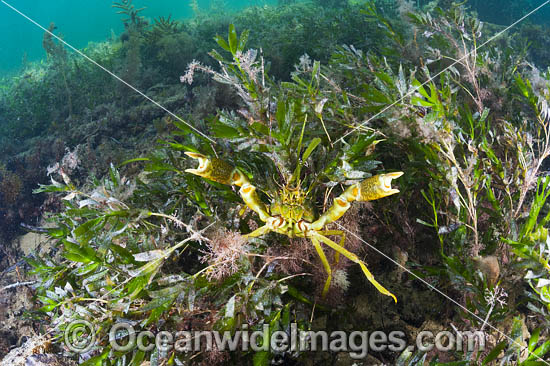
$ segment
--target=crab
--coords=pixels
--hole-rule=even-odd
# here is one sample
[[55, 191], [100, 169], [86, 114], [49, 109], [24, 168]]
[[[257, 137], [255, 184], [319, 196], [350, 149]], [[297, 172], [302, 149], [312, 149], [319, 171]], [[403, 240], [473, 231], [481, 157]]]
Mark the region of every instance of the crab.
[[[356, 255], [345, 248], [345, 233], [340, 230], [323, 230], [327, 225], [340, 219], [347, 211], [354, 201], [371, 201], [398, 193], [398, 189], [392, 188], [391, 181], [401, 176], [403, 172], [395, 172], [376, 175], [348, 187], [341, 195], [334, 199], [332, 206], [320, 216], [316, 217], [312, 203], [308, 200], [305, 191], [298, 186], [294, 187], [283, 186], [275, 196], [269, 206], [260, 199], [256, 188], [242, 171], [223, 160], [218, 158], [209, 158], [202, 154], [194, 152], [185, 152], [186, 155], [198, 161], [199, 165], [196, 169], [185, 169], [186, 172], [223, 184], [240, 187], [239, 194], [246, 205], [258, 215], [260, 220], [266, 224], [244, 236], [249, 238], [260, 237], [272, 231], [293, 238], [306, 238], [310, 240], [320, 258], [327, 276], [322, 292], [322, 298], [326, 295], [330, 288], [332, 277], [332, 269], [321, 245], [322, 243], [336, 251], [334, 259], [337, 264], [341, 254], [360, 266], [367, 279], [371, 282], [380, 293], [391, 297], [397, 302], [396, 297], [376, 280], [363, 261]], [[330, 239], [326, 235], [340, 237], [339, 244]]]

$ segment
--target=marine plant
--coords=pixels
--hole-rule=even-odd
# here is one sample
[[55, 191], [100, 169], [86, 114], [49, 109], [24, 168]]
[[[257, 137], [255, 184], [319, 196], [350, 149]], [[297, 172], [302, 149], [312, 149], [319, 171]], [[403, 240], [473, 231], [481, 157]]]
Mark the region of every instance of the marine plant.
[[[120, 2], [113, 1], [112, 7], [120, 10], [116, 12], [127, 16], [122, 20], [126, 30], [125, 37], [127, 41], [125, 45], [126, 60], [125, 61], [123, 76], [124, 80], [133, 85], [137, 84], [141, 67], [141, 48], [145, 32], [148, 25], [147, 21], [139, 13], [146, 8], [137, 8], [132, 4], [132, 0], [123, 0]], [[129, 89], [123, 86], [123, 102], [127, 103], [126, 99], [128, 98]]]
[[190, 36], [184, 23], [174, 20], [169, 16], [166, 18], [161, 16], [155, 19], [152, 25], [147, 30], [144, 35], [144, 41], [143, 58], [149, 67], [160, 68], [165, 73], [173, 77], [177, 76], [177, 70], [192, 60], [191, 50], [195, 47], [192, 37]]
[[20, 177], [16, 173], [8, 171], [5, 166], [0, 165], [0, 194], [3, 210], [9, 207], [13, 207], [17, 203], [18, 199], [22, 192], [23, 184]]
[[71, 91], [69, 87], [67, 79], [68, 77], [68, 56], [66, 51], [61, 43], [56, 43], [53, 39], [52, 32], [57, 28], [53, 22], [49, 26], [48, 32], [45, 32], [43, 38], [43, 47], [47, 54], [49, 59], [52, 61], [53, 67], [57, 69], [61, 77], [65, 91], [65, 95], [67, 99], [69, 117], [72, 114], [72, 98]]
[[[368, 178], [370, 170], [379, 165], [367, 151], [372, 152], [378, 142], [376, 131], [364, 131], [346, 139], [336, 148], [336, 136], [347, 128], [347, 116], [329, 113], [337, 102], [322, 97], [320, 62], [304, 63], [302, 72], [280, 86], [270, 81], [262, 67], [263, 59], [253, 50], [245, 51], [247, 32], [238, 37], [234, 27], [230, 25], [228, 39], [216, 38], [219, 45], [232, 56], [228, 61], [215, 50], [211, 53], [222, 65], [221, 71], [217, 72], [197, 64], [190, 66], [211, 72], [216, 80], [229, 84], [242, 98], [247, 109], [238, 116], [228, 111], [207, 122], [213, 137], [232, 145], [240, 158], [231, 157], [239, 169], [208, 170], [213, 165], [219, 167], [225, 164], [216, 158], [208, 159], [195, 152], [187, 155], [200, 159], [202, 168], [186, 170], [213, 179], [210, 189], [199, 178], [182, 171], [187, 164], [181, 152], [198, 149], [213, 154], [210, 145], [199, 135], [190, 135], [185, 123], [175, 122], [174, 140], [165, 142], [167, 155], [147, 158], [149, 175], [146, 182], [132, 182], [119, 176], [117, 169], [111, 168], [109, 177], [85, 190], [77, 188], [66, 173], [60, 172], [63, 183], [55, 181], [37, 192], [63, 192], [66, 209], [52, 220], [58, 225], [48, 233], [61, 245], [63, 259], [59, 262], [36, 260], [29, 261], [43, 280], [38, 295], [47, 318], [53, 319], [56, 332], [70, 332], [71, 320], [87, 320], [96, 326], [98, 340], [108, 339], [107, 329], [118, 320], [140, 318], [141, 330], [151, 330], [161, 322], [169, 329], [189, 320], [202, 329], [215, 329], [233, 334], [245, 324], [250, 329], [262, 329], [265, 323], [271, 333], [279, 329], [290, 329], [291, 317], [304, 329], [310, 328], [306, 314], [314, 302], [335, 301], [320, 299], [329, 293], [346, 290], [346, 262], [340, 255], [358, 264], [371, 283], [383, 294], [396, 297], [379, 284], [361, 259], [344, 248], [344, 231], [324, 228], [350, 209], [350, 202], [376, 199], [396, 193], [389, 183], [401, 173], [384, 174]], [[124, 364], [138, 365], [143, 359], [190, 360], [197, 357], [197, 353], [145, 353], [132, 346], [123, 354], [112, 351], [100, 341], [88, 365], [115, 360]], [[221, 213], [221, 207], [238, 201], [237, 196], [224, 183], [230, 183], [222, 173], [232, 171], [241, 185], [243, 196], [249, 208], [258, 213], [267, 226], [251, 231], [258, 219], [249, 214], [226, 221], [236, 209]], [[313, 272], [312, 280], [318, 291], [303, 291], [304, 280], [311, 276], [306, 271], [314, 257], [312, 251], [296, 252], [291, 248], [307, 244], [292, 241], [302, 237], [311, 239], [326, 273]], [[250, 358], [259, 366], [276, 357], [289, 357], [271, 350], [262, 350], [247, 354], [208, 353], [196, 360]], [[260, 201], [259, 190], [267, 192], [281, 184], [279, 200], [268, 208]], [[214, 220], [208, 225], [190, 221], [194, 206]], [[270, 248], [268, 230], [286, 234], [285, 244]], [[282, 271], [283, 262], [299, 262], [303, 272]], [[335, 250], [334, 263], [330, 265], [321, 243]], [[331, 205], [328, 194], [338, 190], [344, 192]], [[313, 219], [318, 205], [327, 207], [325, 214]], [[230, 149], [219, 144], [218, 155]], [[247, 238], [263, 237], [249, 241], [238, 232], [248, 232]], [[202, 320], [194, 316], [198, 312], [209, 316]], [[341, 237], [340, 244], [335, 243], [329, 236]], [[249, 177], [253, 176], [255, 187], [249, 184]]]
[[126, 16], [123, 20], [125, 26], [128, 30], [132, 29], [139, 32], [143, 27], [147, 24], [145, 20], [139, 13], [146, 9], [145, 7], [137, 8], [133, 5], [132, 0], [123, 0], [119, 1], [113, 1], [112, 8], [121, 9], [117, 11], [118, 14], [122, 14]]
[[[397, 121], [399, 140], [406, 143], [410, 161], [426, 160], [420, 168], [428, 183], [421, 192], [431, 213], [429, 220], [418, 218], [419, 222], [434, 229], [445, 269], [438, 273], [440, 287], [446, 275], [458, 291], [466, 291], [461, 316], [477, 329], [493, 334], [499, 340], [482, 365], [498, 359], [501, 350], [508, 349], [499, 362], [508, 362], [520, 352], [522, 361], [540, 362], [548, 350], [545, 342], [535, 351], [540, 338], [535, 337], [527, 349], [535, 355], [524, 352], [514, 338], [507, 338], [494, 326], [510, 318], [514, 310], [503, 302], [498, 312], [488, 300], [487, 295], [501, 290], [509, 295], [506, 302], [519, 303], [527, 299], [544, 298], [545, 280], [538, 284], [535, 279], [546, 277], [544, 247], [548, 237], [544, 227], [548, 219], [539, 217], [547, 198], [547, 182], [543, 168], [550, 151], [550, 122], [548, 118], [548, 72], [541, 72], [521, 59], [522, 55], [490, 43], [482, 49], [490, 35], [484, 34], [481, 23], [467, 14], [462, 6], [456, 5], [449, 9], [436, 8], [435, 14], [410, 14], [411, 21], [423, 36], [414, 38], [421, 52], [418, 68], [411, 71], [408, 82], [400, 67], [398, 76], [389, 72], [377, 74], [379, 89], [388, 99], [401, 95], [395, 107], [407, 115], [405, 124]], [[531, 282], [532, 291], [518, 292], [516, 280], [506, 276], [517, 271]], [[494, 254], [492, 269], [487, 270], [476, 265]], [[383, 116], [392, 130], [391, 123], [396, 123], [395, 112]], [[547, 313], [536, 306], [535, 312], [543, 316], [538, 320], [548, 322]], [[470, 362], [473, 355], [480, 361], [481, 354], [474, 353], [465, 358]], [[426, 275], [437, 272], [434, 268], [426, 269]], [[515, 333], [521, 327], [514, 323]], [[509, 252], [513, 253], [514, 260], [508, 258]], [[509, 85], [503, 91], [501, 85]]]
[[[230, 24], [228, 41], [218, 37], [217, 42], [224, 50], [231, 53], [233, 60], [227, 61], [216, 52], [211, 53], [222, 65], [222, 71], [216, 72], [194, 63], [183, 81], [188, 81], [195, 67], [214, 74], [215, 79], [232, 85], [248, 106], [250, 113], [248, 122], [230, 115], [217, 123], [218, 137], [225, 136], [231, 139], [253, 138], [256, 142], [254, 147], [248, 145], [245, 150], [271, 154], [277, 168], [273, 175], [279, 177], [280, 181], [267, 182], [268, 186], [280, 186], [278, 190], [263, 190], [271, 201], [269, 205], [261, 201], [257, 188], [241, 170], [218, 158], [209, 158], [197, 152], [185, 152], [188, 156], [199, 161], [198, 169], [187, 169], [188, 172], [219, 183], [240, 186], [239, 193], [248, 208], [257, 213], [264, 225], [245, 236], [251, 238], [262, 236], [270, 232], [275, 232], [292, 237], [311, 239], [328, 276], [322, 291], [323, 297], [328, 293], [332, 278], [332, 269], [322, 247], [321, 242], [336, 251], [335, 263], [338, 263], [340, 254], [359, 265], [367, 278], [382, 294], [397, 298], [375, 280], [363, 261], [344, 248], [346, 235], [342, 230], [324, 230], [326, 226], [342, 217], [355, 201], [370, 201], [398, 193], [391, 186], [391, 181], [404, 173], [397, 172], [378, 175], [350, 185], [350, 179], [346, 183], [348, 187], [323, 214], [316, 216], [314, 206], [319, 186], [332, 187], [340, 182], [326, 179], [341, 164], [351, 168], [357, 163], [344, 156], [336, 155], [332, 160], [327, 158], [335, 151], [332, 134], [338, 129], [326, 124], [323, 118], [323, 112], [327, 99], [318, 100], [319, 62], [313, 65], [309, 82], [295, 75], [294, 80], [297, 84], [287, 84], [288, 92], [272, 99], [268, 96], [261, 61], [254, 50], [244, 51], [249, 32], [244, 32], [239, 39], [234, 26]], [[369, 147], [369, 143], [362, 142], [360, 148], [352, 138], [351, 142], [359, 152]], [[350, 178], [360, 179], [366, 175], [357, 169]], [[310, 168], [304, 176], [305, 164], [313, 164], [320, 174]], [[296, 100], [295, 92], [303, 92], [304, 101]], [[339, 243], [330, 240], [327, 235], [340, 237]], [[314, 154], [318, 146], [323, 150], [322, 155]], [[330, 119], [331, 124], [342, 123], [336, 119]], [[271, 111], [269, 105], [276, 104], [276, 110]], [[296, 121], [304, 119], [301, 129]], [[319, 137], [320, 131], [324, 131], [326, 135]], [[296, 166], [289, 165], [290, 161], [295, 162]], [[325, 203], [328, 191], [325, 187]]]

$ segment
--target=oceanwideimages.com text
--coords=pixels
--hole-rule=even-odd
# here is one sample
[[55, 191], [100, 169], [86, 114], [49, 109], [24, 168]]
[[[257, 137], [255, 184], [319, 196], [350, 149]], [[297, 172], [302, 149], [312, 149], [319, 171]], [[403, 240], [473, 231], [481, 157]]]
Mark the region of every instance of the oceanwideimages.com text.
[[[414, 345], [409, 345], [405, 332], [398, 330], [386, 332], [382, 331], [311, 331], [299, 329], [297, 323], [292, 323], [288, 331], [279, 330], [270, 332], [269, 325], [265, 324], [261, 330], [250, 330], [246, 324], [240, 329], [234, 332], [200, 331], [182, 331], [176, 332], [160, 331], [156, 333], [149, 331], [137, 331], [131, 324], [123, 322], [114, 325], [109, 332], [109, 341], [113, 350], [125, 352], [135, 348], [147, 352], [157, 349], [162, 352], [177, 352], [182, 353], [218, 350], [229, 351], [238, 351], [305, 352], [310, 351], [349, 352], [350, 356], [357, 359], [365, 358], [369, 353], [388, 351], [401, 352], [407, 349], [411, 351], [417, 349], [425, 352], [435, 348], [442, 352], [483, 350], [485, 345], [484, 332], [473, 332], [441, 331], [436, 333], [429, 331], [422, 331], [417, 334]], [[65, 333], [65, 345], [74, 352], [83, 353], [91, 350], [95, 342], [94, 333], [89, 322], [79, 321], [68, 327]]]

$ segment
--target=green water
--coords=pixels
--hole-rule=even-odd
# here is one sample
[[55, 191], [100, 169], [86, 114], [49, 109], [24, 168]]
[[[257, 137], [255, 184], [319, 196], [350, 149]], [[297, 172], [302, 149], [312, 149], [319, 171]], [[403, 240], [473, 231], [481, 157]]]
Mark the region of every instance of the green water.
[[[84, 47], [91, 41], [100, 41], [108, 39], [114, 34], [120, 34], [123, 30], [122, 15], [116, 13], [111, 0], [76, 1], [72, 0], [7, 0], [8, 3], [43, 26], [47, 28], [52, 21], [57, 25], [57, 32], [61, 34], [67, 42], [78, 48]], [[44, 31], [0, 2], [0, 30], [2, 37], [0, 44], [0, 76], [16, 71], [24, 61], [34, 61], [42, 59], [45, 55], [42, 45]], [[189, 18], [193, 16], [193, 11], [188, 0], [134, 0], [136, 8], [147, 7], [141, 14], [150, 20], [160, 16], [166, 17], [170, 15], [175, 19]], [[208, 11], [214, 8], [219, 11], [235, 11], [247, 6], [257, 5], [274, 4], [276, 0], [261, 1], [257, 0], [234, 0], [225, 2], [205, 0], [198, 0], [199, 10]]]
[[[84, 47], [91, 41], [103, 41], [123, 31], [121, 17], [112, 6], [112, 0], [77, 1], [71, 0], [8, 0], [7, 2], [43, 26], [47, 28], [51, 22], [55, 23], [58, 31], [66, 41], [78, 48]], [[45, 54], [41, 44], [44, 31], [0, 2], [0, 30], [2, 37], [0, 44], [0, 75], [4, 75], [17, 71], [21, 64], [27, 61], [41, 60]], [[543, 1], [523, 0], [503, 7], [500, 0], [491, 0], [485, 1], [471, 0], [467, 2], [478, 12], [481, 19], [501, 25], [509, 25], [520, 15], [540, 5]], [[171, 16], [175, 19], [191, 18], [194, 14], [189, 0], [134, 0], [134, 6], [147, 8], [142, 14], [149, 20], [159, 16]], [[212, 10], [232, 12], [250, 6], [274, 5], [281, 2], [277, 0], [198, 0], [199, 10], [207, 12]], [[550, 9], [543, 9], [530, 17], [532, 22], [547, 24], [550, 20]]]

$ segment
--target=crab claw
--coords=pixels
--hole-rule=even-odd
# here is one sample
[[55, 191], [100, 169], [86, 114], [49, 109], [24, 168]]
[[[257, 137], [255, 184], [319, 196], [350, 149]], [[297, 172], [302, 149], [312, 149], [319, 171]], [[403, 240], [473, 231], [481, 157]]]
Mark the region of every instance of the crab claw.
[[358, 201], [369, 201], [374, 200], [388, 196], [392, 195], [400, 191], [391, 187], [392, 180], [398, 178], [404, 174], [403, 172], [393, 172], [391, 173], [381, 174], [365, 179], [360, 185], [360, 192], [359, 196]]
[[235, 169], [229, 164], [221, 159], [215, 158], [211, 159], [199, 153], [189, 152], [185, 152], [186, 155], [194, 159], [199, 160], [199, 166], [195, 169], [186, 169], [185, 171], [219, 183], [231, 185], [233, 181], [233, 173]]

